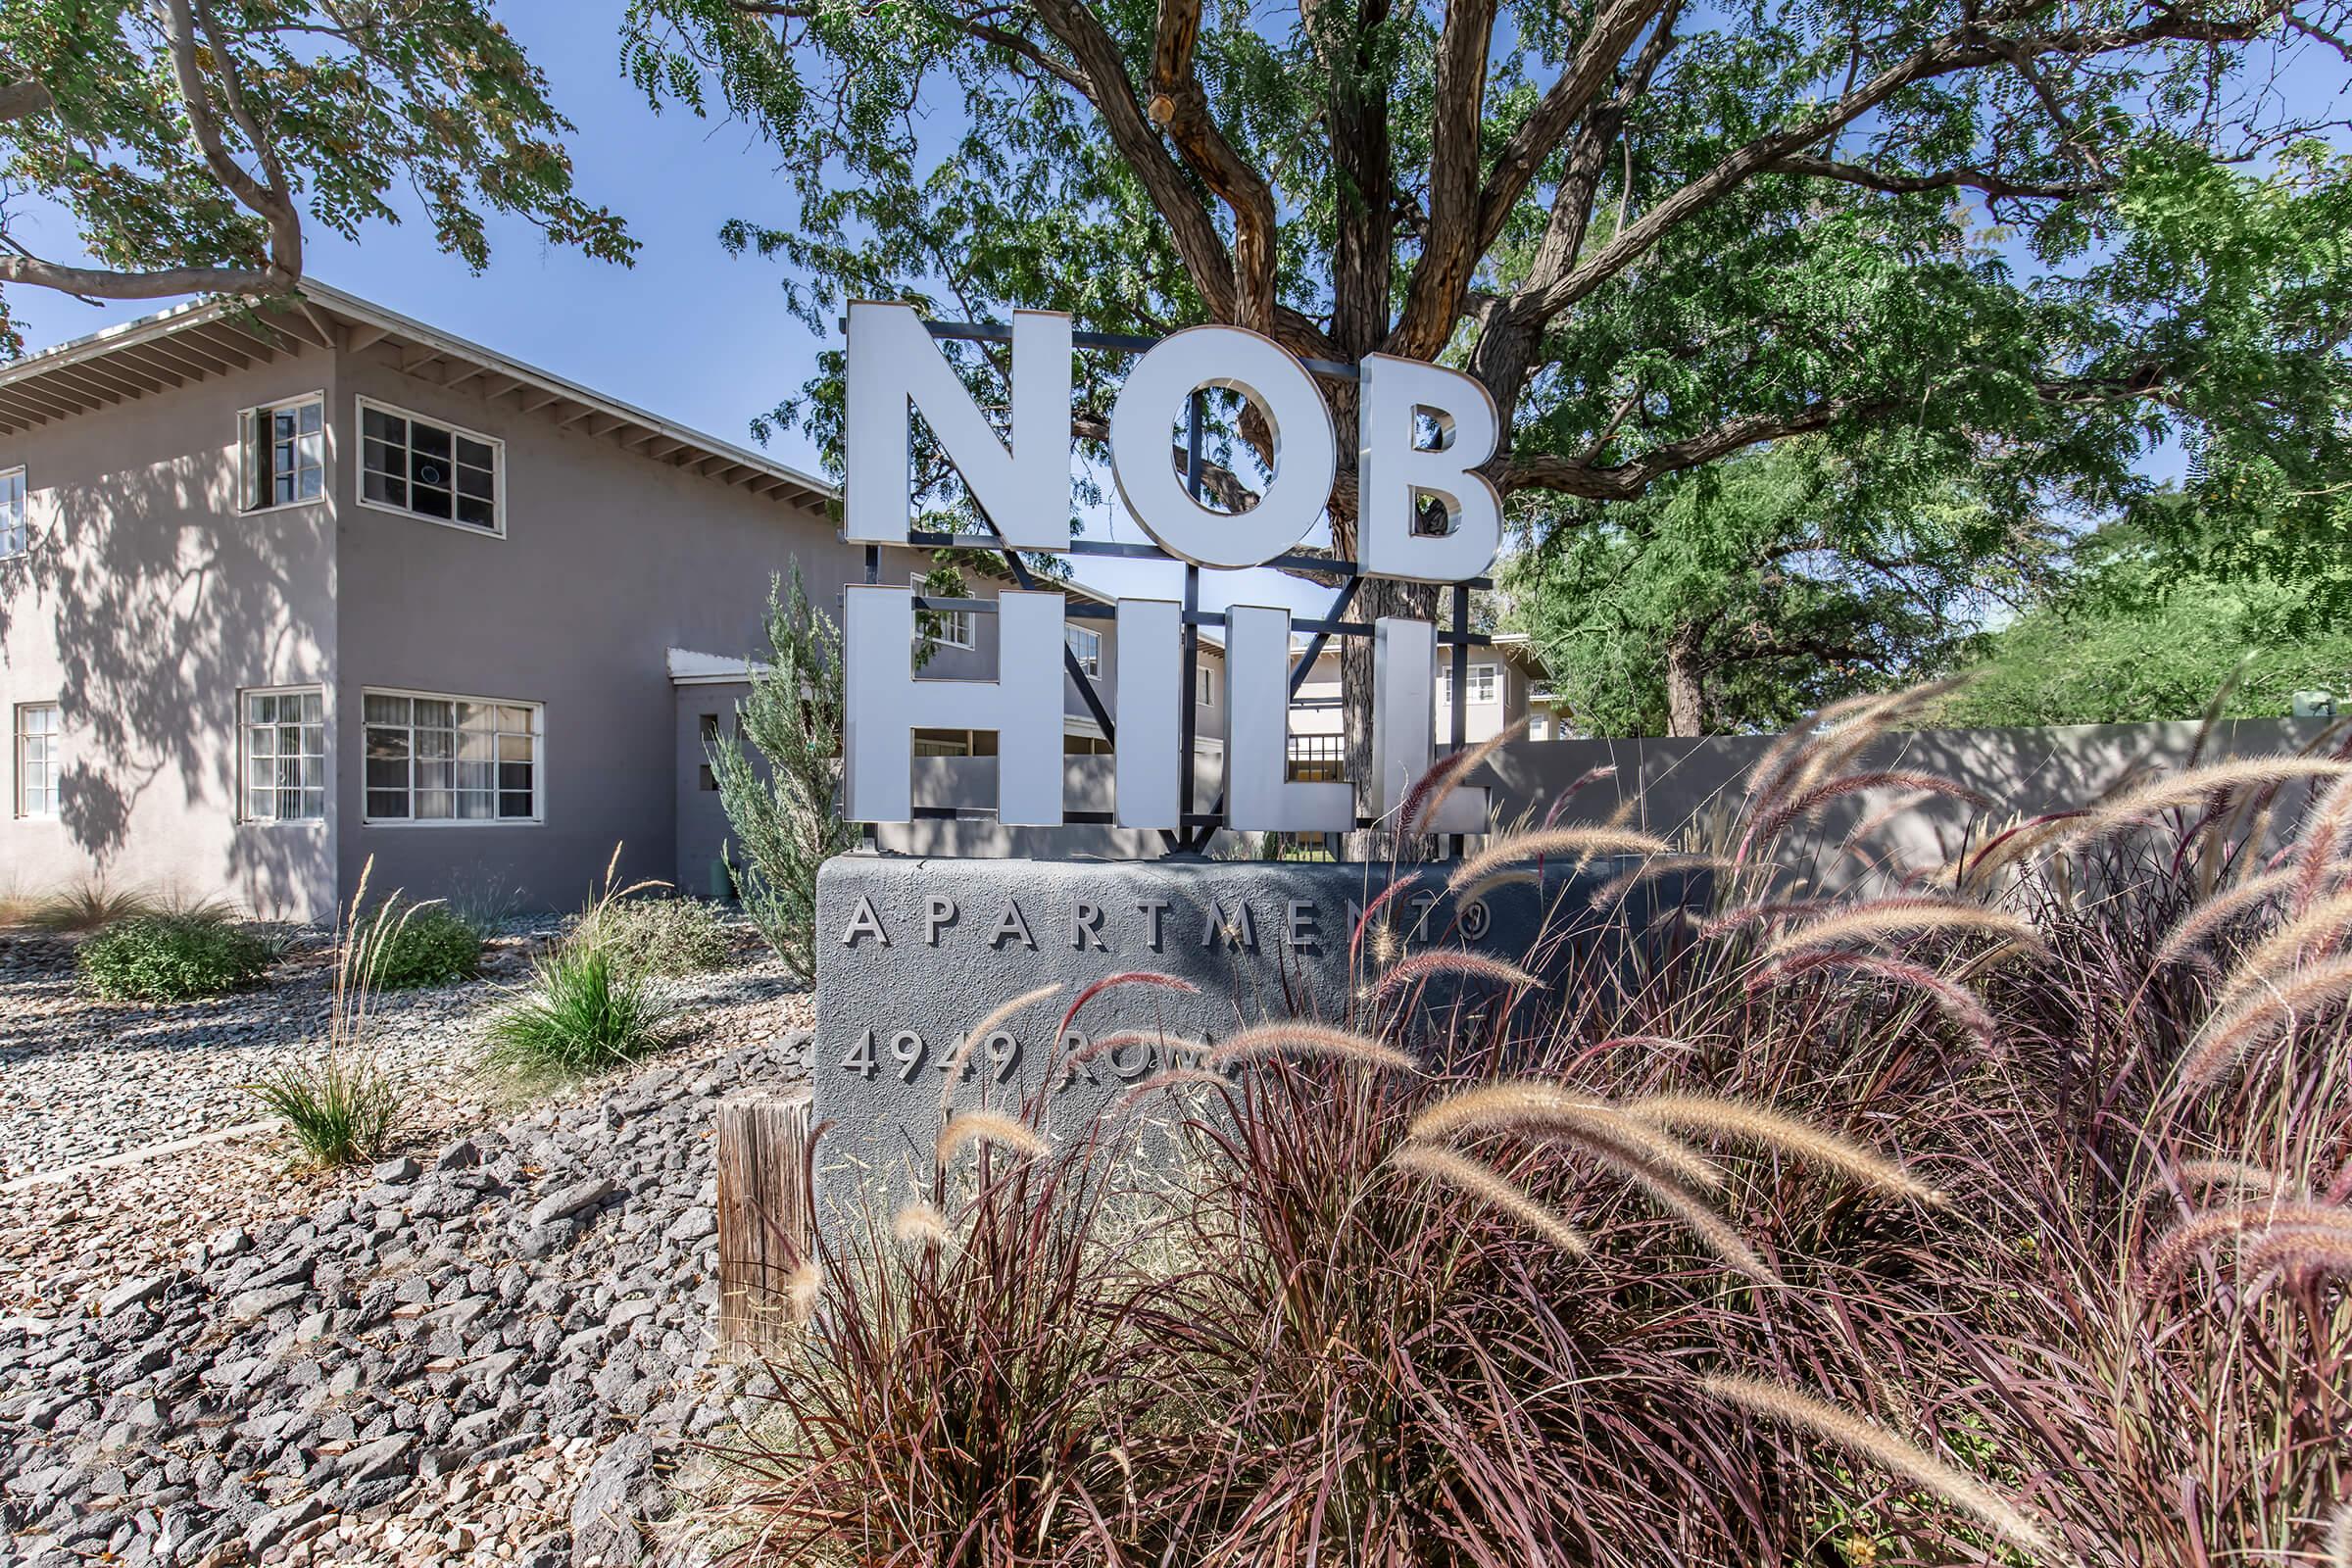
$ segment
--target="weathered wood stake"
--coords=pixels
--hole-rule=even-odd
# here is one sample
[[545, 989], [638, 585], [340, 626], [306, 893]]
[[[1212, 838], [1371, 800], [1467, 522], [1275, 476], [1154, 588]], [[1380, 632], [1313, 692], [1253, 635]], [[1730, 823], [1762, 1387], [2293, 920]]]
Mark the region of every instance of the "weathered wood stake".
[[803, 1086], [787, 1090], [751, 1092], [727, 1098], [717, 1106], [716, 1151], [718, 1283], [717, 1336], [721, 1347], [757, 1350], [773, 1347], [791, 1318], [788, 1297], [791, 1278], [812, 1250], [812, 1206], [808, 1183], [812, 1091]]

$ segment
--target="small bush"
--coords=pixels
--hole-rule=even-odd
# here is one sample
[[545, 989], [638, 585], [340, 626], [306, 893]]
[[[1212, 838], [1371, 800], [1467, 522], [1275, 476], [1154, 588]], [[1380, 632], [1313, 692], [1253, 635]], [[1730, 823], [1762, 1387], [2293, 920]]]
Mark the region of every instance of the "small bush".
[[530, 994], [493, 1021], [487, 1036], [489, 1065], [528, 1077], [566, 1077], [599, 1070], [635, 1059], [666, 1044], [672, 1009], [649, 990], [641, 977], [620, 972], [610, 954], [596, 945], [566, 945], [537, 962]]
[[439, 905], [423, 905], [401, 909], [385, 928], [372, 956], [368, 982], [374, 989], [401, 989], [440, 985], [473, 977], [477, 973], [484, 941], [477, 930], [455, 912]]
[[609, 956], [616, 972], [624, 976], [677, 975], [725, 967], [732, 944], [723, 918], [713, 906], [687, 898], [644, 898], [602, 903], [590, 909], [570, 939], [573, 945], [599, 947]]
[[372, 1156], [384, 1147], [400, 1116], [401, 1097], [390, 1075], [371, 1060], [347, 1061], [330, 1052], [321, 1063], [285, 1067], [249, 1087], [268, 1113], [273, 1116], [311, 1163], [323, 1168], [353, 1163]]
[[209, 912], [141, 916], [116, 922], [82, 945], [76, 959], [84, 985], [109, 1001], [169, 1002], [224, 994], [259, 981], [275, 953], [270, 943]]

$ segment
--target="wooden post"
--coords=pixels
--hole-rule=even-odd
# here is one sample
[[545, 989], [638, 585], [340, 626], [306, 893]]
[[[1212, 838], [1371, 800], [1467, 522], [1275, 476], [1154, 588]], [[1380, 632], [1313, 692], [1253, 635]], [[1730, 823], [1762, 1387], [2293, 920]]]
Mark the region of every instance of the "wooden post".
[[813, 1252], [812, 1202], [808, 1188], [811, 1090], [805, 1085], [790, 1089], [756, 1091], [729, 1097], [717, 1106], [716, 1154], [718, 1288], [717, 1336], [720, 1347], [757, 1350], [775, 1345], [780, 1329], [791, 1321], [788, 1298], [791, 1277]]

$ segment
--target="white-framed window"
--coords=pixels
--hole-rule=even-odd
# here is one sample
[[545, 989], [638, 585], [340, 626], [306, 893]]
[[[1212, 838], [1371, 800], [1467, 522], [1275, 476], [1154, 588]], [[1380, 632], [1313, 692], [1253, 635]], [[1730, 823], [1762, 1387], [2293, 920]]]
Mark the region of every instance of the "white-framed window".
[[[1469, 704], [1491, 704], [1498, 701], [1498, 672], [1496, 663], [1485, 662], [1469, 664], [1466, 683]], [[1452, 672], [1449, 664], [1440, 670], [1439, 688], [1442, 700], [1450, 703], [1452, 695]]]
[[[918, 613], [918, 637], [922, 636], [923, 617], [928, 615], [930, 623], [937, 629], [928, 639], [932, 646], [971, 650], [977, 645], [972, 612], [967, 611], [939, 611]], [[914, 571], [909, 577], [909, 584], [917, 597], [925, 596], [924, 575]]]
[[362, 397], [357, 402], [360, 429], [360, 500], [364, 505], [483, 534], [504, 536], [504, 446], [501, 440]]
[[1065, 627], [1065, 636], [1069, 649], [1076, 659], [1079, 668], [1089, 677], [1099, 678], [1102, 673], [1102, 636], [1099, 631], [1075, 625]]
[[371, 689], [363, 693], [366, 763], [364, 819], [369, 823], [484, 825], [533, 823], [542, 820], [542, 710], [539, 704]]
[[1217, 671], [1215, 666], [1203, 662], [1197, 666], [1196, 681], [1196, 702], [1201, 706], [1215, 706], [1217, 698]]
[[27, 506], [26, 470], [22, 465], [12, 468], [0, 469], [0, 560], [24, 554], [29, 544]]
[[241, 722], [244, 820], [260, 823], [320, 821], [324, 818], [326, 747], [321, 687], [248, 690], [241, 695]]
[[62, 769], [60, 708], [54, 703], [19, 705], [15, 710], [16, 815], [23, 819], [54, 819], [60, 814], [60, 780]]
[[316, 393], [240, 412], [240, 459], [239, 511], [250, 513], [317, 501], [323, 496], [324, 456], [323, 394]]

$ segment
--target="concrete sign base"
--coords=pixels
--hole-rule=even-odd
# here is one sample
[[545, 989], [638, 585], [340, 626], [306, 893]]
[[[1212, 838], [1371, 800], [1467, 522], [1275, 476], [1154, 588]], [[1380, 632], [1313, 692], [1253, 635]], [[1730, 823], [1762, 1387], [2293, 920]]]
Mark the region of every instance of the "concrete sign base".
[[[1082, 1136], [1098, 1113], [1158, 1071], [1196, 1063], [1187, 1044], [1215, 1043], [1251, 1024], [1299, 1015], [1335, 1022], [1396, 957], [1435, 947], [1471, 948], [1554, 976], [1704, 889], [1679, 877], [1639, 884], [1624, 909], [1604, 921], [1590, 909], [1591, 893], [1632, 863], [1556, 864], [1464, 906], [1445, 891], [1448, 866], [1174, 860], [1112, 862], [917, 858], [850, 854], [827, 862], [819, 879], [813, 1116], [830, 1126], [817, 1146], [817, 1210], [829, 1228], [847, 1203], [883, 1216], [927, 1191], [943, 1111], [982, 1107], [1013, 1113], [1045, 1094], [1048, 1132]], [[1137, 970], [1178, 976], [1193, 992], [1136, 983], [1107, 991], [1089, 1004], [1058, 1042], [1054, 1028], [1077, 996], [1095, 982]], [[966, 1051], [965, 1035], [1006, 1002], [1053, 984], [1062, 989], [1004, 1019]], [[1494, 987], [1469, 984], [1435, 993], [1470, 1012], [1502, 1004]], [[1380, 906], [1351, 964], [1350, 936], [1396, 873], [1411, 884]], [[1154, 1038], [1089, 1051], [1105, 1036], [1131, 1031]]]

